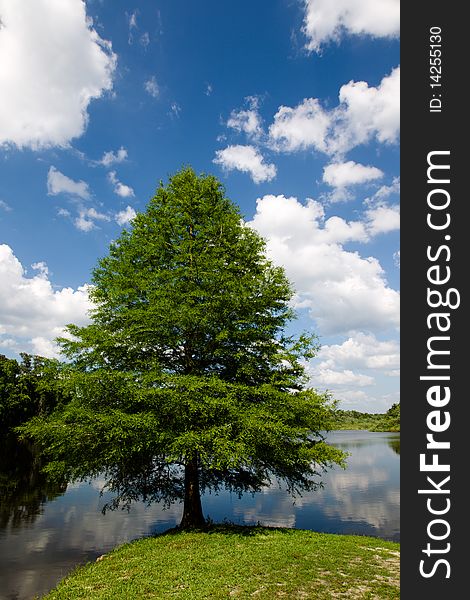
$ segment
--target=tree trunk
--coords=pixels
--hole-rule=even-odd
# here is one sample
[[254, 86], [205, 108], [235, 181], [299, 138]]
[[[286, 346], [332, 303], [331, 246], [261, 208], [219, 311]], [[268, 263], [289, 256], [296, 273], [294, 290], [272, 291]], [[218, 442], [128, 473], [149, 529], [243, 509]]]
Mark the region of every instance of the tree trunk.
[[188, 529], [202, 528], [205, 524], [205, 520], [203, 515], [202, 508], [199, 485], [198, 460], [197, 453], [194, 453], [191, 459], [188, 460], [185, 466], [185, 492], [183, 516], [180, 525], [181, 528]]

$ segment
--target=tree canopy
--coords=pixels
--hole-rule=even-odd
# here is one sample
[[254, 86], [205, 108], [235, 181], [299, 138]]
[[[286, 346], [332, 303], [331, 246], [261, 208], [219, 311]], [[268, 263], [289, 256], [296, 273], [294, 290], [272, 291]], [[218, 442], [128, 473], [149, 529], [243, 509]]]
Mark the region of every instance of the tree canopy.
[[0, 434], [8, 433], [15, 427], [25, 422], [36, 415], [44, 415], [50, 413], [57, 404], [62, 400], [54, 380], [59, 366], [57, 361], [38, 356], [21, 353], [21, 360], [19, 361], [0, 355]]
[[285, 482], [290, 493], [317, 487], [323, 468], [343, 461], [343, 453], [325, 443], [321, 431], [328, 428], [333, 405], [329, 398], [308, 387], [303, 361], [315, 354], [317, 347], [315, 335], [286, 336], [285, 326], [295, 316], [289, 304], [293, 292], [283, 270], [266, 259], [264, 239], [244, 223], [237, 207], [229, 200], [217, 179], [185, 168], [160, 185], [145, 212], [138, 214], [132, 223], [110, 247], [109, 254], [100, 260], [93, 273], [91, 325], [83, 327], [68, 325], [69, 336], [59, 340], [71, 364], [58, 377], [64, 392], [73, 399], [46, 418], [35, 418], [21, 431], [41, 443], [51, 462], [48, 469], [73, 479], [105, 474], [107, 488], [115, 492], [113, 506], [139, 499], [170, 503], [184, 499], [182, 526], [192, 527], [204, 524], [200, 493], [225, 487], [236, 492], [258, 491], [274, 477]]

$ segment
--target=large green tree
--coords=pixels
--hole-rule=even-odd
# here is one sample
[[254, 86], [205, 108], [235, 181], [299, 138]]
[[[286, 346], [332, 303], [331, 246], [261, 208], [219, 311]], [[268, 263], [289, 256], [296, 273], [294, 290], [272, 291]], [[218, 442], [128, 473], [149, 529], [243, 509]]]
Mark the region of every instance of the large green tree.
[[225, 196], [224, 189], [214, 176], [198, 175], [186, 167], [160, 186], [145, 212], [137, 215], [129, 231], [123, 231], [93, 272], [91, 325], [67, 327], [73, 339], [61, 339], [62, 348], [72, 365], [61, 377], [61, 385], [74, 399], [47, 419], [34, 419], [22, 432], [41, 443], [52, 462], [49, 468], [72, 479], [105, 473], [106, 487], [116, 493], [112, 506], [137, 500], [172, 502], [184, 499], [182, 527], [200, 527], [204, 522], [200, 493], [225, 487], [238, 492], [258, 491], [274, 477], [285, 482], [291, 494], [317, 487], [323, 469], [344, 459], [342, 453], [324, 442], [320, 432], [328, 427], [333, 405], [327, 397], [307, 388], [302, 360], [316, 353], [315, 336], [288, 337], [283, 333], [288, 322], [294, 316], [289, 304], [293, 292], [283, 270], [267, 261], [264, 240], [244, 223], [237, 207]]

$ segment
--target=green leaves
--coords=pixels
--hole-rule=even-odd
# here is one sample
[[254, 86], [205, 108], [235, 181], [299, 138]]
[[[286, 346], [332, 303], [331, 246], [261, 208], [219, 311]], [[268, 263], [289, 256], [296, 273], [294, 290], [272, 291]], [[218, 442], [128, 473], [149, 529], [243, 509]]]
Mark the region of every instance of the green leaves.
[[0, 432], [4, 433], [26, 421], [36, 415], [47, 414], [59, 403], [63, 401], [65, 397], [61, 385], [61, 367], [58, 361], [21, 353], [21, 362], [0, 355]]
[[[161, 184], [144, 213], [137, 215], [130, 230], [123, 232], [94, 270], [91, 297], [94, 303], [91, 325], [85, 327], [69, 326], [69, 337], [59, 340], [72, 365], [66, 372], [67, 392], [74, 400], [46, 419], [35, 419], [21, 431], [41, 443], [55, 467], [73, 478], [105, 472], [109, 488], [117, 492], [116, 502], [128, 502], [140, 497], [168, 502], [183, 497], [182, 469], [191, 463], [191, 477], [198, 479], [203, 490], [224, 486], [238, 491], [259, 490], [273, 475], [286, 481], [292, 492], [316, 486], [321, 469], [342, 460], [342, 453], [324, 444], [320, 432], [327, 429], [333, 405], [327, 397], [305, 388], [306, 380], [303, 363], [318, 351], [317, 337], [308, 332], [296, 338], [283, 335], [286, 324], [295, 316], [289, 304], [293, 292], [282, 268], [274, 266], [266, 259], [264, 239], [244, 224], [238, 209], [226, 196], [221, 184], [211, 175], [198, 176], [188, 167], [173, 175], [166, 186]], [[198, 482], [188, 479], [186, 485], [198, 490]]]

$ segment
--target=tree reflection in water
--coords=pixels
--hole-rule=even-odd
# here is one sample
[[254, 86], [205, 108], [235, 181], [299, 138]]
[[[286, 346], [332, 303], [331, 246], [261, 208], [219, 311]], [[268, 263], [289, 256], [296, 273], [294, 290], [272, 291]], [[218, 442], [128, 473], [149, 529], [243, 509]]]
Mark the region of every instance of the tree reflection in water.
[[25, 442], [19, 443], [14, 435], [1, 435], [0, 440], [0, 529], [15, 528], [31, 525], [42, 512], [45, 503], [64, 494], [67, 488], [67, 481], [51, 481], [41, 470], [43, 463], [39, 454], [31, 445]]
[[395, 438], [391, 438], [387, 441], [389, 446], [396, 454], [400, 455], [400, 437], [398, 436]]

